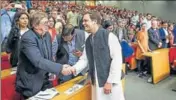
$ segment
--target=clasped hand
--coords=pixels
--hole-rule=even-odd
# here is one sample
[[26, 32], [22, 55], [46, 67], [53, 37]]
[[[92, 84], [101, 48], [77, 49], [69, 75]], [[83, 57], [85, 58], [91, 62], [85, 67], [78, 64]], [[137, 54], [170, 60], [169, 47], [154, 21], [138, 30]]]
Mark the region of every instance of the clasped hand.
[[73, 67], [69, 65], [65, 64], [63, 65], [62, 74], [64, 75], [68, 75], [75, 74], [76, 73], [76, 69]]

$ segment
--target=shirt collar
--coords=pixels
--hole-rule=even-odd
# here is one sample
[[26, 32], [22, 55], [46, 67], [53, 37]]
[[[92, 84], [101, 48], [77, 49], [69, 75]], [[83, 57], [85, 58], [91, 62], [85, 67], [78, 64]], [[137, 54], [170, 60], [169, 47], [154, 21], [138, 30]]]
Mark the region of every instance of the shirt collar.
[[45, 37], [46, 35], [47, 34], [49, 33], [47, 31], [43, 36], [39, 34], [39, 33], [34, 30], [33, 30], [38, 38], [41, 39]]

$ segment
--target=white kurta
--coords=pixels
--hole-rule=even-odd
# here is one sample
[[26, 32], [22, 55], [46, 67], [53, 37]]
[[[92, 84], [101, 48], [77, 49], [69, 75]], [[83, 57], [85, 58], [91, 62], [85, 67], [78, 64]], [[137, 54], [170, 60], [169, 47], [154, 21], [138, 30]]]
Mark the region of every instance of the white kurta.
[[[121, 47], [119, 42], [116, 36], [112, 33], [110, 33], [109, 36], [109, 40], [108, 42], [110, 51], [110, 55], [112, 59], [111, 65], [110, 68], [109, 76], [107, 80], [108, 83], [113, 83], [112, 91], [111, 92], [113, 93], [106, 95], [108, 94], [104, 94], [104, 92], [103, 87], [99, 87], [98, 83], [96, 67], [95, 68], [95, 85], [92, 85], [92, 100], [125, 100], [122, 88], [121, 79], [122, 62], [122, 60]], [[83, 54], [80, 58], [78, 62], [73, 66], [76, 70], [76, 74], [80, 73], [87, 65], [88, 63], [88, 61], [85, 49], [84, 48]], [[102, 73], [97, 73], [100, 74]]]

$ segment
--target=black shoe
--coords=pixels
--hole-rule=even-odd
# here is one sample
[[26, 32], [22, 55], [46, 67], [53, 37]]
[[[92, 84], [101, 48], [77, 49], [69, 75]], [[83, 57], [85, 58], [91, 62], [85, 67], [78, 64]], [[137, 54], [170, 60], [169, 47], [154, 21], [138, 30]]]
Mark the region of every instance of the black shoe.
[[142, 74], [145, 78], [147, 76], [147, 72], [143, 72]]
[[141, 72], [140, 74], [139, 72], [138, 77], [143, 78], [143, 76]]

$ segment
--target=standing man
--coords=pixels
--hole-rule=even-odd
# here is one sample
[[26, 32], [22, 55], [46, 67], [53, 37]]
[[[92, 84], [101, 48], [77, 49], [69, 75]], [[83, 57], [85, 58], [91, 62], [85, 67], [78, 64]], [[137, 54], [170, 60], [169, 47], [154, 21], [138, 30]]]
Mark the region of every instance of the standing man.
[[[62, 43], [58, 44], [59, 46], [56, 55], [56, 62], [59, 63], [64, 64], [68, 64], [72, 66], [78, 61], [80, 56], [81, 56], [85, 46], [85, 42], [88, 36], [88, 33], [82, 30], [76, 29], [75, 28], [73, 25], [70, 24], [66, 25], [63, 29], [63, 33], [62, 31], [60, 42]], [[59, 78], [61, 83], [65, 82], [73, 78], [73, 75], [66, 75], [68, 76], [64, 76]], [[87, 71], [87, 69], [80, 73], [84, 75]]]
[[51, 39], [51, 38], [48, 32], [48, 19], [46, 13], [36, 11], [38, 12], [34, 12], [34, 13], [30, 20], [31, 22], [32, 29], [28, 30], [25, 34], [22, 35], [21, 40], [19, 52], [19, 57], [17, 70], [16, 87], [16, 91], [20, 93], [24, 98], [24, 99], [28, 99], [29, 97], [33, 96], [39, 92], [39, 91], [44, 90], [51, 87], [51, 83], [49, 80], [50, 75], [48, 74], [53, 73], [57, 75], [64, 74], [64, 75], [69, 74], [69, 70], [67, 70], [66, 65], [62, 65], [58, 63], [53, 62], [52, 59]]
[[78, 15], [76, 11], [75, 7], [70, 8], [72, 9], [67, 13], [67, 19], [68, 23], [66, 24], [71, 24], [75, 27], [78, 27], [78, 20], [77, 22], [78, 18]]
[[166, 22], [162, 22], [162, 28], [159, 29], [160, 37], [160, 38], [162, 42], [162, 48], [168, 48], [169, 44], [169, 35], [167, 27], [168, 29], [168, 23]]
[[121, 80], [122, 60], [121, 47], [117, 38], [114, 34], [104, 29], [100, 26], [101, 19], [99, 13], [95, 12], [91, 13], [88, 13], [84, 14], [83, 19], [83, 24], [86, 32], [91, 33], [87, 39], [86, 41], [85, 48], [82, 55], [77, 63], [72, 67], [70, 67], [73, 73], [76, 75], [80, 72], [88, 65], [89, 65], [89, 74], [91, 78], [92, 90], [92, 100], [124, 100], [124, 96], [123, 94]]
[[[162, 47], [162, 42], [160, 38], [160, 32], [159, 34], [158, 24], [157, 20], [153, 19], [151, 22], [151, 27], [152, 28], [148, 29], [148, 39], [149, 37], [148, 42], [149, 48], [151, 51], [156, 50]], [[148, 63], [147, 64], [149, 73], [151, 70], [150, 71], [151, 68], [150, 63], [151, 63], [149, 59], [148, 58], [146, 59]], [[152, 81], [152, 77], [149, 77], [148, 82], [151, 83]]]
[[157, 20], [152, 20], [151, 24], [152, 24], [151, 28], [148, 30], [149, 44], [149, 48], [152, 50], [156, 50], [162, 47], [162, 43], [160, 37], [160, 33], [159, 32]]

